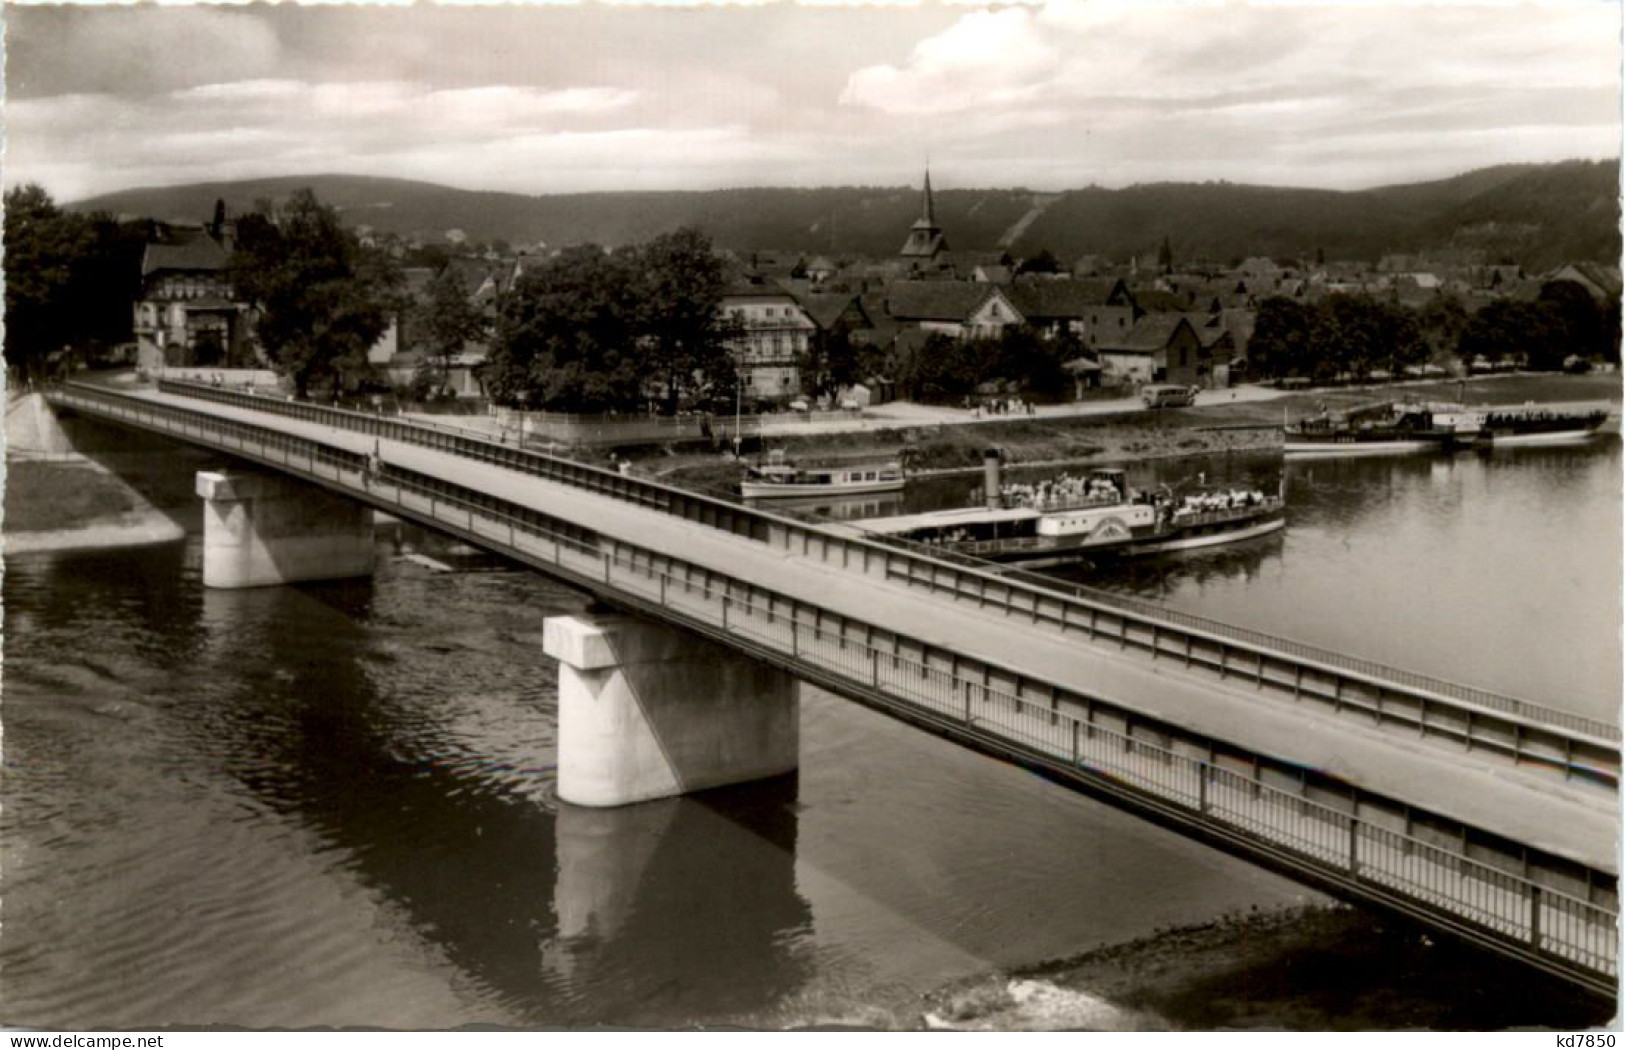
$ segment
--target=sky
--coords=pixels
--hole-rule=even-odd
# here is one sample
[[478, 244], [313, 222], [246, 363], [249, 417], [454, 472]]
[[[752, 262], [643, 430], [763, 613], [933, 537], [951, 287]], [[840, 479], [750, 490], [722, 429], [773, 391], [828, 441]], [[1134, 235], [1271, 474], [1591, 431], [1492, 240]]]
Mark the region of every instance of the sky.
[[5, 185], [38, 182], [63, 202], [125, 188], [251, 177], [339, 172], [417, 179], [465, 188], [538, 194], [598, 190], [916, 184], [927, 162], [937, 188], [1014, 187], [1048, 190], [1166, 181], [1216, 181], [1351, 189], [1439, 178], [1491, 164], [1619, 157], [1621, 146], [1621, 6], [1618, 0], [1551, 0], [1545, 3], [1199, 2], [1195, 0], [1073, 0], [1000, 6], [809, 1], [798, 4], [538, 4], [495, 7], [6, 5]]

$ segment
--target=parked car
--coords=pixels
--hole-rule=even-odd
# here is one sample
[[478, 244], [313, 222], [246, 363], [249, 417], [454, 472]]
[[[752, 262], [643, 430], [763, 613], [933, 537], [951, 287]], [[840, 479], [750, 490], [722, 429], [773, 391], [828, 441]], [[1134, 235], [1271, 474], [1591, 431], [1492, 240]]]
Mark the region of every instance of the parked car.
[[1198, 391], [1198, 387], [1159, 384], [1145, 387], [1141, 393], [1141, 399], [1147, 408], [1184, 407], [1194, 405]]

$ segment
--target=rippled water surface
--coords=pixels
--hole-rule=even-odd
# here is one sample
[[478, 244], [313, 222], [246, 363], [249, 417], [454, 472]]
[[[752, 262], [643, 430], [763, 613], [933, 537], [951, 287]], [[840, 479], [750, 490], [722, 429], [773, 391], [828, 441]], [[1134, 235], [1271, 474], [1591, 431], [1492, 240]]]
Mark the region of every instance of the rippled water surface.
[[[433, 573], [382, 548], [375, 580], [226, 593], [201, 588], [197, 539], [157, 548], [8, 558], [5, 577], [3, 1020], [44, 1027], [185, 1024], [387, 1026], [789, 1023], [904, 1018], [921, 993], [957, 978], [1035, 962], [1252, 907], [1272, 908], [1308, 897], [1298, 886], [830, 696], [805, 694], [801, 773], [768, 784], [610, 811], [585, 811], [555, 802], [555, 666], [540, 653], [543, 618], [583, 607], [581, 598], [540, 578], [408, 535], [457, 570]], [[1618, 707], [1619, 462], [1617, 444], [1579, 451], [1290, 467], [1291, 522], [1285, 534], [1236, 549], [1122, 565], [1090, 581], [1216, 616], [1595, 713]], [[1266, 475], [1280, 464], [1239, 459], [1161, 468]]]

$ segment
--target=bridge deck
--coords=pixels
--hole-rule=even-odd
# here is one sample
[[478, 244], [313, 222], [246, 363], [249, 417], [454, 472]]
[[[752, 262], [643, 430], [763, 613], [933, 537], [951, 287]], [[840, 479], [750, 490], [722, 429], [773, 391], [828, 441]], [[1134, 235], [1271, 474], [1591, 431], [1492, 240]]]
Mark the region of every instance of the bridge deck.
[[920, 638], [937, 646], [1117, 703], [1162, 720], [1303, 766], [1605, 872], [1617, 873], [1617, 794], [1605, 788], [1557, 779], [1499, 759], [1281, 700], [1170, 662], [1060, 635], [1003, 611], [945, 599], [899, 582], [679, 519], [650, 508], [443, 451], [265, 412], [143, 391], [141, 397], [228, 419], [265, 425], [363, 455], [379, 449], [386, 463], [496, 494], [637, 546], [743, 578], [830, 612]]

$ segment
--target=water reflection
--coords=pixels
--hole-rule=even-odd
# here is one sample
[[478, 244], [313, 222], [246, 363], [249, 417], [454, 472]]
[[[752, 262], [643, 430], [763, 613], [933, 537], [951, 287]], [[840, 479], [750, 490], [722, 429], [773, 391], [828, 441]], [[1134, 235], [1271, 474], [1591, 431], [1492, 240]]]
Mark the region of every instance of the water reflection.
[[[197, 747], [212, 747], [256, 798], [320, 835], [323, 853], [373, 890], [433, 953], [461, 970], [488, 1002], [519, 1023], [656, 1023], [715, 1018], [761, 1008], [803, 981], [795, 934], [809, 925], [808, 907], [795, 891], [796, 779], [606, 812], [556, 805], [535, 790], [537, 779], [552, 783], [554, 704], [501, 712], [501, 729], [478, 725], [462, 703], [428, 704], [400, 664], [379, 651], [368, 628], [370, 586], [364, 583], [207, 594], [205, 621], [217, 665], [232, 660], [239, 685], [228, 700], [197, 722]], [[531, 655], [534, 675], [550, 674], [538, 648]], [[528, 756], [514, 753], [523, 739], [546, 751]]]
[[851, 521], [897, 515], [905, 512], [905, 498], [902, 492], [841, 497], [817, 496], [802, 498], [746, 498], [742, 500], [744, 506], [813, 520]]

